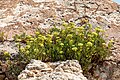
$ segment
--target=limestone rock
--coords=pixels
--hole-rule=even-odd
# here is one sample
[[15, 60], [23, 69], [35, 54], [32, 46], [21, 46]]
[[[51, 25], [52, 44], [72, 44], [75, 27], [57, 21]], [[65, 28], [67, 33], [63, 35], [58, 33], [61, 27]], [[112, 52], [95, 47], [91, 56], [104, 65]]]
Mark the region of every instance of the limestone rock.
[[[80, 26], [81, 25], [79, 20], [82, 18], [87, 18], [89, 21], [93, 26], [93, 27], [100, 26], [107, 31], [105, 33], [109, 35], [108, 39], [114, 38], [117, 42], [115, 42], [115, 47], [118, 47], [114, 49], [111, 57], [108, 57], [113, 60], [120, 61], [120, 5], [116, 3], [111, 0], [0, 0], [0, 32], [5, 32], [6, 37], [7, 35], [7, 40], [11, 40], [13, 35], [18, 34], [20, 34], [24, 32], [27, 34], [34, 34], [34, 33], [36, 30], [36, 28], [42, 28], [45, 32], [55, 25], [58, 27], [62, 24], [62, 20], [64, 19], [64, 20], [69, 22], [71, 21], [75, 22], [77, 26]], [[67, 65], [65, 66], [58, 64], [59, 66], [58, 67], [54, 66], [54, 63], [51, 63], [53, 67], [51, 68], [49, 64], [49, 66], [45, 65], [37, 65], [35, 64], [34, 68], [33, 67], [33, 65], [29, 65], [29, 66], [27, 70], [26, 70], [22, 72], [28, 73], [29, 76], [38, 76], [38, 77], [43, 75], [43, 72], [50, 73], [53, 71], [59, 72], [58, 75], [61, 75], [61, 73], [66, 72], [64, 75], [72, 74], [75, 70], [75, 72], [80, 69], [73, 66], [69, 66]], [[15, 43], [8, 42], [6, 43], [5, 41], [5, 44], [1, 44], [0, 42], [0, 51], [4, 50], [10, 52], [11, 54], [14, 53], [18, 53], [18, 50], [15, 45], [12, 45]], [[119, 74], [120, 68], [117, 68], [113, 69], [113, 80], [119, 80]], [[108, 73], [112, 70], [106, 69], [107, 67], [103, 65], [103, 69], [105, 68], [104, 72]], [[34, 70], [35, 67], [35, 69], [40, 69], [41, 71], [41, 68], [37, 66], [43, 66], [42, 73], [38, 70]], [[105, 74], [99, 71], [98, 70], [99, 76]], [[25, 74], [21, 75], [25, 78], [28, 76], [26, 74]], [[57, 73], [55, 73], [46, 75], [45, 76], [51, 75], [56, 75]], [[98, 78], [101, 79], [102, 78], [107, 79], [106, 76], [102, 76], [104, 77]], [[44, 75], [42, 78], [41, 76], [40, 79], [44, 79]], [[61, 76], [61, 80], [63, 77], [67, 77], [65, 76]], [[31, 73], [28, 69], [32, 69], [30, 70], [32, 71]], [[50, 77], [48, 77], [48, 80], [50, 80]], [[66, 67], [70, 67], [68, 68], [66, 70]], [[43, 64], [42, 62], [39, 63]], [[73, 70], [70, 69], [72, 68]]]
[[22, 71], [18, 77], [18, 80], [87, 80], [87, 78], [83, 76], [81, 66], [80, 66], [78, 61], [76, 60], [72, 60], [62, 61], [54, 62], [46, 63], [42, 62], [39, 60], [31, 60], [31, 62], [26, 66], [25, 70]]
[[[8, 39], [12, 38], [11, 34], [12, 35], [19, 34], [24, 32], [28, 34], [33, 34], [35, 30], [35, 28], [43, 28], [47, 26], [48, 28], [54, 26], [56, 23], [56, 26], [59, 26], [63, 19], [67, 21], [70, 21], [71, 19], [74, 21], [79, 18], [86, 15], [88, 16], [90, 21], [94, 26], [94, 27], [99, 25], [104, 27], [102, 28], [105, 29], [113, 23], [118, 26], [120, 25], [120, 21], [119, 17], [120, 13], [119, 12], [120, 10], [119, 5], [111, 0], [72, 0], [10, 0], [4, 1], [6, 0], [1, 0], [0, 3], [0, 31], [6, 32], [5, 33], [5, 35], [8, 35]], [[111, 27], [113, 27], [112, 25]]]

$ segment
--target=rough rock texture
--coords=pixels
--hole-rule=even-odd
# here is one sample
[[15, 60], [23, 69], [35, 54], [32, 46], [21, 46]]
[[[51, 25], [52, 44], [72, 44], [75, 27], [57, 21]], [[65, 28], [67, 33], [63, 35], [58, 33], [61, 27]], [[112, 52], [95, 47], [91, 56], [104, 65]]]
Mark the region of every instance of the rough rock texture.
[[5, 51], [12, 53], [10, 54], [18, 53], [18, 49], [15, 43], [16, 42], [12, 42], [6, 41], [2, 43], [0, 43], [0, 52]]
[[31, 60], [31, 62], [26, 66], [25, 70], [22, 71], [18, 77], [18, 80], [87, 80], [87, 78], [83, 76], [81, 66], [80, 66], [78, 61], [76, 60], [70, 60], [59, 62], [49, 63], [45, 63], [38, 60]]
[[[112, 56], [109, 57], [108, 60], [111, 60], [106, 62], [101, 66], [102, 65], [98, 65], [98, 67], [96, 71], [93, 72], [97, 75], [94, 75], [95, 77], [93, 80], [97, 79], [100, 80], [120, 80], [120, 68], [118, 65], [120, 62], [120, 5], [119, 5], [111, 0], [0, 0], [0, 32], [5, 32], [5, 36], [6, 35], [8, 40], [11, 40], [13, 35], [18, 34], [20, 34], [24, 32], [28, 34], [33, 34], [37, 27], [38, 28], [42, 28], [46, 31], [47, 30], [51, 27], [55, 25], [58, 26], [61, 24], [62, 20], [68, 21], [72, 21], [76, 23], [76, 25], [80, 26], [79, 22], [80, 23], [79, 19], [85, 18], [89, 19], [89, 21], [93, 26], [94, 27], [98, 26], [102, 26], [103, 29], [106, 29], [106, 34], [108, 34], [108, 39], [113, 39], [116, 41], [113, 48], [112, 52]], [[10, 42], [3, 42], [5, 43], [0, 43], [0, 51], [2, 50], [6, 50], [12, 54], [17, 52], [17, 49], [16, 49], [14, 44]], [[92, 79], [91, 77], [90, 80]]]
[[[111, 31], [117, 33], [119, 32], [115, 30], [118, 30], [120, 25], [120, 5], [118, 5], [110, 0], [6, 0], [8, 1], [1, 0], [0, 3], [1, 8], [0, 11], [0, 30], [4, 32], [5, 32], [6, 35], [8, 35], [8, 39], [12, 39], [12, 35], [19, 34], [22, 32], [26, 32], [28, 34], [33, 34], [35, 30], [35, 28], [40, 27], [44, 28], [48, 28], [54, 25], [55, 24], [60, 24], [63, 19], [67, 21], [75, 21], [83, 16], [87, 16], [90, 21], [94, 26], [94, 27], [99, 25], [106, 29], [107, 28], [111, 27], [111, 29], [114, 28], [114, 31]], [[76, 23], [78, 23], [77, 21]]]

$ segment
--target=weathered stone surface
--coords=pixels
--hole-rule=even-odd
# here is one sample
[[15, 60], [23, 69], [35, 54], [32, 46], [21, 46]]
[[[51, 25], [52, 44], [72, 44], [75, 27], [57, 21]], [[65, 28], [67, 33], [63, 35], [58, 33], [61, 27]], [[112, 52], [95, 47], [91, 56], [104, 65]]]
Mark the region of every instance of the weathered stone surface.
[[[119, 5], [115, 3], [110, 0], [89, 0], [51, 0], [13, 0], [6, 0], [8, 1], [1, 0], [0, 3], [1, 8], [0, 11], [0, 31], [6, 32], [5, 33], [7, 36], [8, 34], [8, 39], [12, 38], [11, 34], [12, 35], [19, 34], [23, 32], [25, 32], [28, 34], [33, 34], [35, 30], [36, 26], [37, 27], [43, 28], [43, 26], [52, 27], [54, 24], [61, 23], [63, 19], [67, 21], [71, 20], [71, 19], [75, 20], [79, 18], [80, 17], [87, 15], [88, 16], [90, 21], [94, 26], [99, 26], [97, 25], [104, 26], [104, 29], [108, 28], [108, 26], [114, 23], [115, 25], [119, 26], [120, 24], [119, 15], [120, 15], [119, 11], [120, 11]], [[113, 27], [115, 26], [110, 26]]]
[[[71, 21], [75, 22], [79, 27], [79, 19], [83, 18], [83, 16], [87, 16], [90, 22], [93, 26], [94, 27], [98, 26], [102, 26], [103, 29], [106, 29], [106, 34], [108, 34], [108, 38], [111, 39], [111, 38], [116, 40], [115, 44], [114, 47], [115, 47], [112, 53], [112, 56], [108, 58], [111, 59], [117, 62], [120, 61], [120, 5], [119, 5], [111, 0], [0, 0], [0, 32], [5, 32], [5, 35], [7, 35], [7, 39], [9, 40], [13, 39], [12, 36], [16, 34], [20, 34], [24, 32], [28, 34], [34, 34], [34, 32], [36, 29], [37, 28], [41, 28], [45, 31], [46, 31], [54, 25], [56, 24], [57, 28], [61, 24], [63, 19], [66, 21]], [[14, 43], [8, 43], [8, 42], [4, 44], [0, 44], [0, 50], [5, 50], [11, 53], [15, 53], [18, 51], [17, 50], [13, 44]], [[120, 68], [118, 67], [114, 67], [112, 66], [113, 73], [112, 76], [113, 76], [112, 80], [119, 80], [120, 78], [116, 76], [120, 76], [119, 72]], [[102, 77], [100, 76], [102, 75], [106, 75], [107, 72], [107, 77], [110, 76], [109, 73], [110, 70], [105, 68], [107, 68], [108, 67], [104, 67], [100, 69], [102, 69], [106, 70], [105, 73], [99, 71], [99, 79], [103, 78], [106, 79], [106, 76]], [[59, 71], [64, 72], [63, 68], [56, 68], [56, 71]], [[48, 72], [52, 70], [49, 67], [47, 70]], [[69, 69], [67, 70], [65, 70], [65, 71], [70, 73]], [[30, 73], [29, 76], [32, 76], [33, 74], [34, 73]], [[40, 76], [41, 74], [37, 75], [35, 76]], [[32, 72], [37, 72], [36, 70]], [[43, 71], [45, 71], [44, 68]], [[107, 65], [110, 66], [112, 65]]]
[[6, 41], [2, 43], [0, 43], [0, 54], [2, 51], [6, 51], [12, 54], [16, 54], [18, 52], [18, 48], [16, 46], [15, 42], [10, 42]]
[[0, 80], [4, 80], [6, 78], [6, 74], [5, 73], [7, 70], [7, 65], [5, 64], [0, 64]]
[[53, 62], [49, 63], [46, 63], [42, 62], [39, 60], [31, 60], [31, 62], [26, 66], [25, 70], [22, 71], [18, 77], [19, 80], [87, 80], [87, 78], [83, 76], [81, 66], [80, 66], [78, 61], [76, 60], [70, 60], [64, 61], [60, 62], [62, 61], [51, 63]]
[[5, 79], [5, 75], [3, 74], [1, 75], [0, 73], [0, 80], [4, 80]]

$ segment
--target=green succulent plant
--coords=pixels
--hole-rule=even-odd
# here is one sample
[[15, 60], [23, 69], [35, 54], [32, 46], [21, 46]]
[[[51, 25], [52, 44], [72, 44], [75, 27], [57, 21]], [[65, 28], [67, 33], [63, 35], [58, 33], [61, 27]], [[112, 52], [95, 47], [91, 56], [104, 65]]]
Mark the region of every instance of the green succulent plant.
[[20, 41], [23, 40], [26, 42], [26, 46], [25, 47], [21, 46], [19, 46], [19, 50], [21, 55], [21, 59], [25, 61], [29, 61], [32, 59], [39, 59], [43, 61], [55, 61], [62, 60], [75, 59], [79, 60], [80, 64], [81, 64], [84, 71], [88, 71], [88, 66], [96, 64], [103, 60], [110, 54], [110, 50], [112, 43], [111, 44], [112, 40], [108, 45], [106, 42], [104, 38], [104, 34], [102, 29], [100, 27], [92, 28], [92, 25], [88, 23], [84, 24], [83, 26], [77, 27], [73, 22], [67, 23], [64, 22], [61, 26], [63, 27], [60, 29], [55, 27], [51, 28], [49, 32], [46, 34], [41, 34], [41, 32], [37, 31], [35, 36], [22, 35], [18, 36], [18, 34], [15, 38], [15, 40], [19, 40], [20, 38]]
[[5, 38], [4, 33], [5, 32], [0, 32], [0, 42], [2, 42], [5, 40], [4, 36]]

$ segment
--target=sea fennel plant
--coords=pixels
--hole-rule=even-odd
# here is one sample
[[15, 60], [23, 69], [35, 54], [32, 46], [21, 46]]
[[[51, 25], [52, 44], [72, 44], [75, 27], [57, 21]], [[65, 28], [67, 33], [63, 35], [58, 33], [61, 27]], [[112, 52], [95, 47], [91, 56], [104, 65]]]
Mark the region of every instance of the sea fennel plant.
[[68, 23], [63, 23], [61, 26], [61, 28], [57, 28], [55, 27], [51, 28], [49, 32], [46, 34], [42, 34], [38, 31], [37, 31], [35, 36], [27, 36], [26, 45], [25, 47], [19, 45], [19, 50], [21, 55], [21, 59], [26, 61], [30, 61], [32, 59], [38, 59], [44, 61], [59, 61], [75, 59], [79, 60], [80, 63], [84, 71], [87, 71], [89, 66], [92, 66], [98, 63], [106, 58], [110, 53], [111, 43], [109, 43], [107, 44], [104, 38], [104, 32], [100, 27], [92, 28], [92, 25], [88, 23], [87, 23], [82, 26], [78, 27], [74, 26], [76, 25], [72, 22]]

